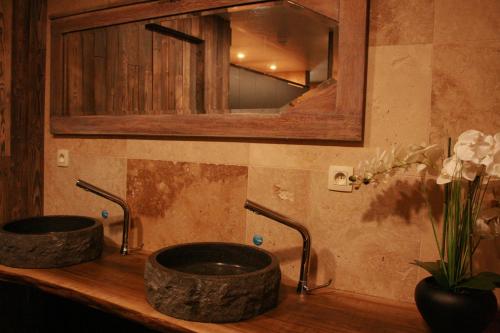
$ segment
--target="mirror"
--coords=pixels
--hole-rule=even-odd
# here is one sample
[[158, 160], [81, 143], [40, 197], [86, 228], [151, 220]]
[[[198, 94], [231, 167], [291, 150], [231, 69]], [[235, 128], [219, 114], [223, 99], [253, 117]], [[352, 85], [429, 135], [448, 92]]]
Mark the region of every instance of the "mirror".
[[335, 54], [339, 51], [334, 48], [338, 39], [338, 25], [335, 20], [291, 1], [270, 1], [158, 18], [69, 32], [63, 35], [63, 52], [64, 72], [63, 101], [64, 107], [72, 115], [149, 115], [172, 114], [178, 115], [199, 114], [278, 114], [287, 109], [290, 103], [327, 80], [332, 80]]
[[363, 138], [363, 125], [366, 58], [366, 32], [368, 0], [174, 0], [130, 0], [125, 4], [75, 13], [61, 13], [51, 17], [51, 64], [50, 83], [51, 133], [58, 135], [79, 135], [161, 137], [166, 136], [340, 141], [361, 142]]

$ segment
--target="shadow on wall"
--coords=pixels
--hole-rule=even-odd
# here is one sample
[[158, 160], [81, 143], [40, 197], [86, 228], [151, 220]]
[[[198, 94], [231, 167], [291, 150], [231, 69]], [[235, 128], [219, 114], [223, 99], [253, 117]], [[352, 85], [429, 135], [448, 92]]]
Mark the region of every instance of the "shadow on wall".
[[[336, 259], [333, 253], [329, 249], [322, 248], [317, 255], [317, 253], [314, 250], [311, 257], [310, 268], [310, 273], [309, 277], [312, 284], [315, 285], [325, 283], [328, 279], [332, 279], [332, 285], [335, 285], [336, 278], [337, 264]], [[320, 271], [324, 271], [325, 276], [320, 276]], [[317, 259], [321, 257], [321, 260]]]
[[[288, 276], [284, 274], [282, 268], [282, 278], [281, 276], [282, 283], [289, 285], [296, 285], [298, 281], [300, 272], [300, 260], [302, 252], [302, 246], [298, 246], [296, 247], [292, 247], [284, 249], [270, 251], [279, 258], [280, 264], [281, 266], [286, 263], [291, 262], [296, 262], [296, 266], [294, 268], [296, 272], [292, 276]], [[312, 253], [311, 258], [312, 260], [313, 255]]]
[[[389, 187], [378, 192], [367, 211], [363, 215], [362, 222], [376, 222], [381, 223], [390, 216], [398, 216], [407, 224], [422, 223], [414, 218], [418, 213], [424, 210], [425, 224], [430, 222], [427, 216], [428, 208], [421, 190], [422, 186], [422, 182], [413, 182], [398, 180]], [[500, 269], [499, 258], [500, 260], [500, 237], [493, 239], [488, 239], [482, 240], [480, 245], [475, 253], [474, 269], [477, 271], [486, 270], [496, 270]], [[436, 184], [434, 180], [428, 179], [425, 184], [432, 214], [436, 221], [440, 224], [442, 221], [444, 210], [444, 186]], [[497, 184], [490, 184], [490, 189], [484, 201], [484, 207], [500, 206], [500, 182]]]
[[[500, 237], [495, 237], [497, 238], [483, 240], [476, 251], [474, 260], [474, 271], [485, 271], [489, 270], [494, 271], [500, 271]], [[490, 190], [487, 196], [484, 200], [484, 207], [500, 207], [500, 181], [493, 183], [494, 182], [489, 182]]]
[[[104, 234], [110, 236], [108, 237], [105, 236], [105, 244], [111, 247], [120, 248], [123, 230], [123, 215], [114, 218], [102, 221], [106, 230]], [[129, 237], [129, 245], [131, 250], [142, 248], [144, 243], [143, 238], [143, 226], [139, 218], [132, 218], [130, 222]]]
[[474, 265], [473, 270], [474, 272], [489, 271], [496, 271], [500, 270], [500, 263], [499, 265], [500, 257], [500, 238], [498, 237], [494, 239], [482, 240], [474, 255]]
[[[362, 221], [367, 222], [382, 222], [390, 216], [397, 216], [403, 219], [406, 224], [416, 223], [414, 216], [423, 210], [428, 210], [429, 208], [426, 203], [422, 189], [422, 181], [413, 182], [398, 180], [389, 187], [379, 192], [371, 203], [369, 207], [362, 217]], [[434, 180], [427, 180], [425, 184], [426, 192], [430, 205], [430, 208], [434, 218], [439, 222], [443, 213], [443, 187], [436, 184]]]
[[[319, 283], [324, 283], [324, 280], [330, 278], [334, 279], [336, 268], [336, 261], [332, 252], [326, 249], [321, 249], [319, 253], [312, 248], [309, 269], [309, 275], [308, 275], [310, 283], [313, 286]], [[297, 263], [293, 267], [295, 270], [293, 275], [288, 276], [282, 273], [282, 283], [289, 285], [296, 285], [298, 282], [300, 274], [300, 267], [302, 251], [302, 246], [298, 246], [272, 251], [270, 251], [279, 258], [281, 264], [292, 262]], [[328, 262], [328, 267], [322, 267], [330, 276], [325, 277], [319, 276], [320, 266], [323, 265], [327, 265]]]

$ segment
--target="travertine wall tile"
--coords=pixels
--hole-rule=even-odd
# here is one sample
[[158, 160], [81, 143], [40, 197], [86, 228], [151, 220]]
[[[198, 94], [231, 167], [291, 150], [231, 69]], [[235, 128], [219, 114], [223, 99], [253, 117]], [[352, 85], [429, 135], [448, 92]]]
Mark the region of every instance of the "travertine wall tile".
[[412, 45], [408, 46], [393, 46], [373, 47], [369, 49], [367, 88], [366, 97], [367, 101], [366, 106], [365, 145], [372, 147], [385, 147], [394, 144], [404, 144], [428, 142], [430, 127], [431, 93], [431, 67], [432, 45]]
[[434, 41], [436, 44], [447, 43], [458, 43], [470, 41], [489, 41], [494, 40], [498, 41], [500, 38], [500, 1], [496, 0], [435, 0], [435, 20]]
[[128, 160], [127, 183], [127, 201], [131, 207], [135, 238], [138, 244], [143, 243], [146, 250], [155, 250], [166, 246], [180, 243], [202, 241], [218, 241], [243, 242], [245, 233], [245, 211], [243, 207], [247, 192], [247, 167], [179, 162], [140, 160]]
[[309, 170], [325, 170], [330, 164], [337, 164], [341, 161], [346, 164], [356, 163], [365, 155], [362, 149], [353, 147], [315, 146], [287, 144], [264, 144], [250, 143], [249, 165], [257, 167], [278, 168]]
[[49, 135], [46, 141], [45, 148], [45, 153], [49, 155], [47, 157], [55, 162], [56, 160], [56, 154], [58, 149], [67, 149], [70, 154], [70, 159], [73, 154], [77, 155], [96, 156], [108, 157], [125, 158], [126, 156], [126, 141], [118, 139], [110, 139], [70, 138], [58, 137], [56, 138]]
[[[55, 153], [53, 160], [46, 157], [45, 168], [44, 215], [54, 214], [83, 215], [99, 219], [103, 222], [105, 229], [105, 237], [114, 244], [121, 245], [123, 210], [116, 204], [76, 187], [76, 180], [80, 178], [125, 199], [126, 191], [126, 160], [120, 158], [75, 154], [71, 155], [71, 164], [68, 168], [56, 167], [55, 162]], [[101, 219], [101, 213], [104, 209], [110, 213], [108, 219]]]
[[225, 142], [218, 142], [213, 140], [203, 141], [188, 141], [170, 140], [127, 140], [127, 158], [136, 159], [162, 160], [169, 161], [192, 162], [218, 164], [243, 165], [248, 165], [249, 147], [249, 143]]
[[314, 172], [312, 176], [311, 199], [311, 212], [308, 224], [311, 228], [313, 247], [318, 254], [317, 279], [319, 283], [330, 277], [334, 277], [334, 287], [343, 290], [405, 301], [411, 301], [417, 277], [416, 267], [409, 264], [418, 258], [420, 245], [420, 232], [423, 221], [427, 215], [422, 199], [418, 192], [419, 181], [412, 177], [396, 177], [387, 184], [381, 184], [376, 187], [370, 186], [349, 193], [331, 192], [326, 189], [326, 172]]
[[[420, 244], [419, 235], [427, 217], [426, 207], [419, 192], [419, 182], [414, 177], [399, 177], [391, 184], [381, 185], [377, 188], [365, 187], [352, 193], [340, 193], [327, 190], [327, 173], [300, 170], [260, 168], [250, 167], [249, 172], [248, 196], [262, 205], [293, 218], [308, 228], [312, 239], [311, 284], [323, 283], [330, 278], [334, 278], [334, 287], [343, 290], [408, 301], [412, 300], [413, 288], [417, 281], [417, 269], [409, 263], [419, 258]], [[284, 282], [295, 285], [299, 276], [302, 240], [298, 232], [266, 218], [249, 213], [247, 217], [247, 231], [246, 240], [250, 245], [255, 234], [263, 236], [264, 240], [262, 247], [277, 254], [280, 259]]]
[[[290, 170], [249, 167], [248, 198], [257, 203], [277, 212], [285, 215], [302, 224], [307, 224], [311, 201], [310, 195], [311, 181], [311, 172], [304, 170]], [[297, 283], [300, 270], [300, 260], [302, 252], [302, 238], [297, 231], [264, 217], [258, 216], [249, 212], [247, 216], [246, 243], [251, 244], [254, 235], [260, 235], [265, 239], [262, 247], [276, 254], [280, 260], [283, 280], [291, 284]]]
[[461, 132], [467, 129], [475, 129], [490, 133], [499, 132], [500, 125], [500, 41], [495, 42], [480, 42], [456, 44], [434, 45], [432, 89], [432, 134], [431, 138], [433, 142], [443, 142], [448, 137], [456, 138]]
[[310, 172], [306, 170], [290, 170], [263, 168], [249, 167], [248, 190], [248, 199], [265, 204], [272, 205], [276, 210], [285, 211], [287, 215], [301, 221], [305, 221], [309, 210], [310, 200], [309, 191], [310, 193]]
[[425, 44], [432, 43], [433, 39], [434, 19], [434, 0], [372, 0], [370, 4], [369, 45], [392, 45], [415, 44]]

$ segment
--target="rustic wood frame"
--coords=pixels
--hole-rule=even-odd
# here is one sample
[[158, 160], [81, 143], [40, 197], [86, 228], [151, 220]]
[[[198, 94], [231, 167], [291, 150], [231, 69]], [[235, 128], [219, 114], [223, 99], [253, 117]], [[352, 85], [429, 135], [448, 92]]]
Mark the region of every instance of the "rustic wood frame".
[[338, 0], [338, 19], [339, 24], [338, 57], [335, 72], [338, 82], [328, 81], [301, 97], [283, 112], [277, 115], [200, 114], [186, 115], [122, 115], [68, 116], [68, 111], [63, 109], [63, 33], [116, 24], [125, 23], [221, 7], [269, 1], [265, 0], [187, 0], [164, 1], [146, 2], [66, 16], [51, 17], [51, 133], [58, 135], [95, 135], [140, 136], [220, 137], [239, 138], [321, 140], [359, 142], [363, 141], [364, 104], [366, 56], [367, 51], [366, 40], [368, 0]]

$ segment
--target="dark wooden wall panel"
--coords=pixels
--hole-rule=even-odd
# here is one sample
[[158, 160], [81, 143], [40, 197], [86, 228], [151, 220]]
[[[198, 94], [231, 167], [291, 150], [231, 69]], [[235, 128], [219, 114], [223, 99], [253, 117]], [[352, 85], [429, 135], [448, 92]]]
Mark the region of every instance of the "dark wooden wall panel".
[[[197, 95], [197, 89], [202, 89], [203, 85], [199, 86], [195, 84], [197, 76], [204, 74], [197, 71], [196, 64], [196, 56], [202, 56], [200, 49], [204, 44], [193, 44], [154, 32], [153, 37], [154, 44], [153, 59], [153, 67], [154, 71], [153, 80], [154, 91], [153, 92], [153, 105], [154, 113], [159, 114], [178, 114], [203, 113], [202, 106], [197, 110], [196, 97], [203, 97], [203, 94]], [[188, 18], [184, 19], [162, 21], [161, 25], [196, 37], [200, 37], [200, 22], [201, 18]]]
[[145, 21], [69, 33], [64, 36], [64, 50], [65, 66], [64, 75], [66, 82], [64, 89], [64, 96], [65, 106], [71, 115], [97, 115], [102, 114], [115, 115], [138, 114], [151, 114], [153, 106], [152, 97], [153, 80], [152, 75], [152, 32], [144, 29]]
[[41, 214], [43, 209], [43, 155], [44, 133], [44, 94], [45, 72], [45, 43], [46, 39], [47, 5], [46, 0], [15, 0], [13, 4], [13, 13], [12, 52], [12, 89], [11, 146], [11, 174], [9, 178], [9, 212], [10, 218], [16, 218]]
[[231, 36], [230, 23], [222, 18], [213, 16], [200, 17], [161, 21], [161, 25], [204, 40], [203, 44], [193, 44], [157, 33], [153, 34], [154, 45], [153, 58], [153, 108], [156, 114], [173, 114], [214, 113], [229, 112], [229, 71]]
[[95, 114], [106, 114], [106, 33], [105, 29], [94, 29], [94, 60], [93, 67], [94, 75], [93, 80], [94, 90], [93, 88], [94, 96], [93, 94], [94, 100], [93, 107]]
[[[83, 92], [82, 101], [82, 108], [85, 110], [89, 109], [94, 111], [92, 114], [95, 114], [95, 86], [94, 88], [95, 83], [94, 79], [95, 75], [95, 53], [94, 49], [95, 45], [95, 36], [93, 32], [88, 31], [84, 31], [81, 35], [82, 55], [82, 65], [85, 70], [82, 74], [82, 88]], [[90, 102], [90, 105], [83, 104], [86, 102]]]
[[8, 184], [10, 164], [10, 121], [11, 117], [10, 113], [11, 109], [10, 103], [11, 85], [11, 54], [12, 42], [11, 38], [12, 30], [12, 0], [1, 0], [0, 3], [0, 224], [5, 223], [8, 219]]
[[81, 34], [68, 34], [65, 39], [65, 48], [64, 52], [65, 56], [65, 74], [67, 85], [66, 84], [65, 95], [66, 107], [71, 110], [71, 113], [75, 115], [83, 115], [83, 98], [82, 94], [83, 86], [82, 78], [83, 74], [81, 70], [83, 66], [82, 55], [82, 38]]
[[10, 157], [0, 157], [0, 224], [6, 223], [9, 219], [8, 210], [8, 182], [10, 171]]
[[229, 113], [229, 73], [230, 53], [231, 37], [230, 22], [218, 17], [213, 16], [205, 17], [203, 24], [202, 37], [205, 41], [205, 74], [205, 113]]
[[10, 156], [10, 108], [11, 68], [11, 52], [12, 12], [12, 0], [1, 0], [0, 3], [0, 158], [7, 156]]
[[197, 17], [171, 20], [159, 20], [160, 25], [203, 39], [204, 43], [194, 44], [146, 29], [144, 21], [68, 33], [64, 35], [65, 82], [64, 93], [65, 108], [71, 116], [104, 114], [111, 115], [186, 114], [197, 113], [218, 113], [229, 112], [229, 61], [231, 37], [229, 22], [217, 17]]
[[204, 40], [202, 44], [193, 44], [157, 33], [153, 34], [154, 43], [153, 62], [154, 73], [153, 78], [153, 108], [156, 114], [173, 114], [218, 113], [229, 112], [229, 71], [231, 36], [230, 22], [215, 16], [203, 16], [199, 17], [161, 21], [161, 25]]

